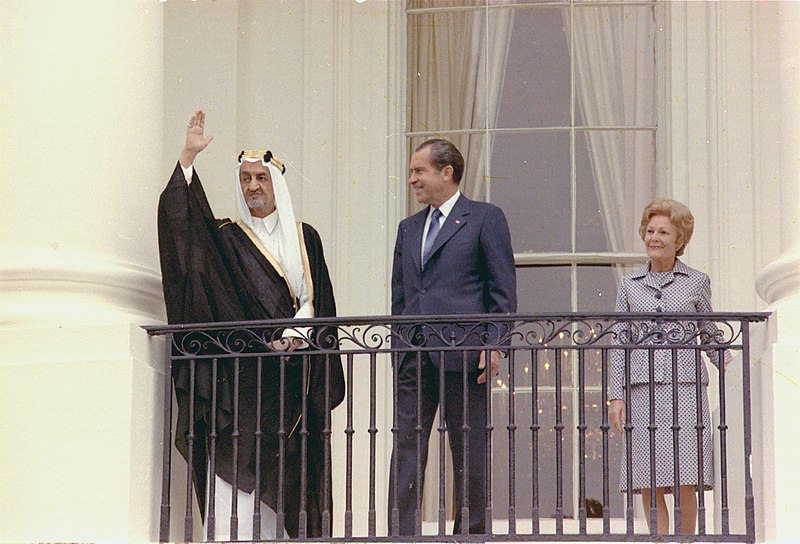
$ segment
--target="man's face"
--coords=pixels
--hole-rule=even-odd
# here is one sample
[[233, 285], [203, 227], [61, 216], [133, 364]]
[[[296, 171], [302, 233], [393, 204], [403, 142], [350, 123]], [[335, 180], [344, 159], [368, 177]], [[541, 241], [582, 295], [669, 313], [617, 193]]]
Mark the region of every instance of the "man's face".
[[260, 162], [243, 161], [240, 170], [240, 182], [243, 195], [252, 215], [256, 217], [265, 217], [275, 210], [274, 194], [271, 175], [269, 169]]
[[453, 169], [448, 165], [438, 171], [430, 159], [430, 147], [426, 147], [413, 154], [410, 163], [410, 173], [408, 181], [414, 191], [418, 202], [438, 207], [454, 195], [458, 187], [452, 177]]

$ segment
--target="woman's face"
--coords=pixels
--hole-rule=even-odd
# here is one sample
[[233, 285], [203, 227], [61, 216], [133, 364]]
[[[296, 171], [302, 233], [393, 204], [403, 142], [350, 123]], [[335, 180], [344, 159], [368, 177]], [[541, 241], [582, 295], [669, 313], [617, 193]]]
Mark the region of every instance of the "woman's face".
[[644, 239], [647, 255], [651, 261], [662, 262], [669, 262], [675, 259], [678, 246], [678, 230], [671, 222], [667, 216], [657, 215], [652, 217], [646, 228]]

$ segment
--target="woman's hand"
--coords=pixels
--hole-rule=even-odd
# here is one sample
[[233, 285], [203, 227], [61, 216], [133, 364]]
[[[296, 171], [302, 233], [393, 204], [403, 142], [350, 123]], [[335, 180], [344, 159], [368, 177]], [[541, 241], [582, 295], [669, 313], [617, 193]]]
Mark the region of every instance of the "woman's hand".
[[612, 427], [622, 434], [626, 416], [625, 411], [625, 402], [621, 399], [615, 399], [610, 401], [609, 406], [609, 419]]

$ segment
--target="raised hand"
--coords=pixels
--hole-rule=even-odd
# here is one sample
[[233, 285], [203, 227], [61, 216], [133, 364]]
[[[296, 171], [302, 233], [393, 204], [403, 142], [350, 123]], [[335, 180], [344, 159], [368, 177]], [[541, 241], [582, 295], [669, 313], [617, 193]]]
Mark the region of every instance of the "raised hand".
[[181, 153], [180, 160], [181, 165], [186, 168], [192, 165], [197, 154], [204, 150], [213, 139], [213, 136], [205, 136], [204, 130], [205, 120], [205, 113], [202, 109], [198, 109], [193, 114], [187, 126], [185, 146]]

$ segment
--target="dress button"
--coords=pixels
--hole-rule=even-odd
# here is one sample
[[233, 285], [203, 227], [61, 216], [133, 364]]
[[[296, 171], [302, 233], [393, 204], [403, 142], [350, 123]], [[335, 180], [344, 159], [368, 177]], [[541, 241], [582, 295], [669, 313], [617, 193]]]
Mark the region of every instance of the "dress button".
[[427, 293], [426, 292], [426, 289], [422, 288], [420, 292], [423, 294]]
[[655, 295], [656, 300], [657, 299], [661, 299], [662, 297], [662, 293], [659, 291], [657, 291]]
[[656, 308], [656, 312], [663, 312], [663, 310], [661, 306], [659, 306]]

